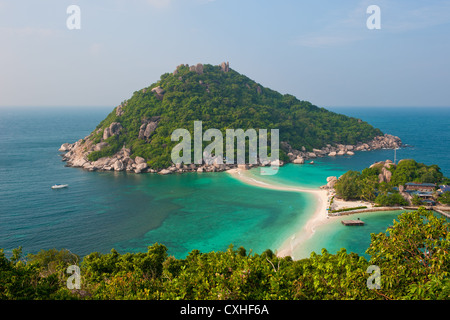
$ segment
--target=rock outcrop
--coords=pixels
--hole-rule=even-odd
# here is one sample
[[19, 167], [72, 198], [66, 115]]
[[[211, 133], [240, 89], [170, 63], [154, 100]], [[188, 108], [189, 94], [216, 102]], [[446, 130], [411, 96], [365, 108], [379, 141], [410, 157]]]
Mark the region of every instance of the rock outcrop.
[[59, 149], [60, 152], [66, 152], [70, 150], [71, 146], [69, 143], [64, 143], [64, 145], [63, 143]]
[[295, 164], [304, 164], [305, 162], [304, 158], [300, 157], [296, 158], [293, 162]]
[[199, 63], [196, 65], [192, 65], [189, 70], [192, 71], [193, 71], [200, 75], [201, 74], [203, 74], [203, 64]]
[[229, 62], [222, 62], [220, 65], [222, 71], [224, 72], [228, 72], [229, 70]]
[[114, 135], [119, 134], [122, 129], [123, 129], [122, 125], [118, 122], [112, 122], [110, 126], [105, 129], [103, 133], [103, 140], [105, 140]]
[[159, 86], [156, 87], [151, 90], [151, 92], [154, 92], [156, 96], [159, 100], [162, 100], [165, 92], [165, 90]]
[[379, 181], [379, 183], [386, 182], [390, 182], [392, 176], [392, 172], [387, 169], [383, 166], [381, 170], [381, 172], [378, 177]]
[[122, 104], [116, 107], [116, 115], [120, 117], [121, 116], [122, 116], [124, 112], [123, 109], [124, 106]]
[[151, 119], [147, 119], [143, 120], [139, 130], [138, 139], [144, 140], [148, 140], [156, 129], [157, 128], [160, 117], [156, 116], [157, 117], [152, 117]]
[[321, 149], [313, 148], [312, 151], [307, 151], [305, 147], [301, 146], [301, 151], [294, 149], [285, 141], [280, 142], [280, 146], [287, 154], [291, 162], [298, 164], [305, 162], [297, 161], [295, 159], [301, 158], [305, 160], [312, 159], [319, 157], [330, 156], [328, 157], [345, 156], [345, 155], [350, 156], [354, 155], [356, 151], [367, 151], [381, 149], [395, 149], [401, 147], [402, 143], [400, 138], [389, 134], [375, 137], [372, 141], [365, 143], [360, 142], [355, 145], [349, 145], [337, 144], [333, 146], [329, 144]]
[[[101, 150], [109, 145], [105, 140], [116, 134], [120, 134], [123, 128], [119, 122], [114, 122], [104, 130], [102, 135], [103, 139], [99, 143], [94, 143], [90, 136], [96, 133], [101, 133], [101, 129], [84, 138], [72, 144], [66, 143], [62, 144], [58, 151], [65, 153], [61, 159], [67, 162], [67, 166], [76, 167], [80, 167], [90, 171], [124, 171], [138, 173], [143, 173], [148, 172], [164, 174], [188, 172], [214, 172], [225, 171], [239, 166], [235, 164], [226, 164], [216, 157], [205, 157], [202, 164], [180, 165], [174, 165], [168, 168], [161, 170], [150, 169], [146, 159], [138, 156], [134, 159], [130, 158], [131, 150], [125, 147], [111, 157], [104, 157], [94, 161], [88, 161], [88, 155], [92, 152]], [[360, 143], [354, 146], [348, 145], [338, 145], [334, 146], [328, 145], [321, 149], [313, 149], [313, 152], [306, 151], [295, 150], [286, 142], [280, 142], [281, 148], [288, 152], [288, 156], [290, 161], [295, 164], [303, 164], [309, 159], [327, 156], [350, 155], [354, 154], [353, 150], [364, 148], [364, 150], [372, 150], [383, 147], [392, 147], [401, 146], [400, 138], [387, 135], [383, 137], [377, 137], [373, 141], [366, 143]], [[143, 120], [139, 132], [139, 139], [149, 140], [157, 127], [161, 117], [151, 117], [153, 118]], [[389, 168], [396, 165], [389, 160], [373, 164], [371, 167], [377, 166], [381, 166], [381, 172], [379, 176], [379, 182], [389, 182], [391, 178], [392, 174]], [[252, 165], [243, 165], [247, 168], [270, 165], [275, 166], [280, 166], [285, 165], [283, 161], [262, 162]], [[327, 188], [332, 188], [336, 180], [330, 178], [327, 182]]]
[[334, 188], [335, 183], [338, 181], [337, 177], [335, 176], [329, 176], [331, 177], [327, 177], [327, 183], [326, 187], [331, 189]]

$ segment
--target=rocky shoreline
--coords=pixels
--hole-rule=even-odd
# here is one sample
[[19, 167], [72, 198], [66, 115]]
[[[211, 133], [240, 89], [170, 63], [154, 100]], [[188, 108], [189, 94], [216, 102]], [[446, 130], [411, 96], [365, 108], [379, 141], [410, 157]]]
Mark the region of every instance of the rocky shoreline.
[[[150, 168], [144, 158], [137, 156], [133, 159], [131, 156], [131, 150], [124, 147], [114, 155], [110, 157], [104, 157], [94, 161], [88, 161], [88, 153], [102, 149], [102, 142], [95, 145], [88, 135], [87, 137], [71, 144], [67, 143], [62, 144], [59, 150], [62, 154], [62, 160], [66, 162], [66, 167], [76, 167], [91, 171], [123, 171], [133, 173], [157, 173], [162, 175], [175, 173], [196, 172], [217, 172], [226, 171], [234, 168], [247, 169], [254, 167], [273, 165], [278, 166], [284, 165], [283, 161], [275, 161], [271, 163], [264, 163], [239, 165], [233, 164], [221, 164], [214, 158], [204, 160], [202, 165], [190, 164], [191, 165], [181, 164], [173, 165], [165, 169], [157, 170]], [[368, 143], [358, 143], [355, 145], [346, 145], [338, 144], [333, 146], [329, 144], [321, 149], [314, 149], [308, 152], [304, 146], [301, 151], [294, 149], [286, 142], [280, 142], [281, 147], [288, 155], [290, 162], [297, 164], [303, 164], [308, 160], [327, 156], [331, 157], [347, 155], [353, 155], [357, 151], [367, 151], [381, 149], [394, 149], [402, 146], [401, 138], [386, 133], [385, 135], [376, 137]], [[121, 127], [118, 126], [105, 129], [104, 136], [108, 136], [119, 133]]]
[[313, 149], [312, 152], [307, 152], [303, 146], [302, 151], [294, 149], [286, 142], [281, 142], [281, 146], [286, 152], [291, 162], [295, 164], [303, 164], [307, 160], [327, 156], [333, 157], [347, 155], [353, 155], [357, 151], [368, 151], [382, 149], [395, 149], [401, 147], [402, 143], [400, 138], [389, 134], [386, 134], [382, 136], [378, 136], [366, 143], [359, 142], [355, 145], [348, 145], [338, 144], [333, 146], [329, 144], [327, 146], [320, 149]]

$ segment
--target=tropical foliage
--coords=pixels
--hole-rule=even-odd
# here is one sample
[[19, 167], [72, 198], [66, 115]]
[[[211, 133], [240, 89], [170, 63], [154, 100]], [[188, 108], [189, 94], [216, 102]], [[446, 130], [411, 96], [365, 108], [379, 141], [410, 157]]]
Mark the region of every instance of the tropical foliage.
[[449, 191], [442, 193], [439, 197], [439, 202], [442, 202], [440, 203], [445, 204], [450, 205], [450, 191]]
[[[286, 141], [294, 148], [300, 150], [303, 145], [307, 150], [323, 147], [327, 144], [355, 144], [360, 141], [365, 142], [383, 133], [365, 122], [317, 107], [306, 101], [299, 100], [292, 95], [282, 94], [264, 87], [245, 76], [231, 69], [224, 73], [219, 66], [204, 65], [202, 74], [192, 71], [186, 66], [178, 67], [177, 74], [167, 73], [162, 75], [159, 81], [141, 90], [134, 92], [133, 96], [120, 104], [123, 114], [117, 115], [116, 108], [102, 121], [92, 133], [91, 139], [97, 143], [101, 141], [103, 130], [114, 122], [119, 122], [124, 128], [120, 135], [114, 135], [105, 141], [110, 145], [104, 149], [89, 154], [89, 160], [94, 161], [102, 157], [112, 155], [124, 146], [131, 149], [132, 157], [139, 156], [147, 159], [150, 167], [157, 168], [168, 167], [171, 163], [171, 150], [178, 142], [171, 142], [171, 134], [176, 129], [183, 128], [188, 130], [193, 138], [194, 121], [202, 121], [204, 132], [211, 127], [220, 130], [225, 138], [225, 129], [232, 129], [267, 129], [270, 138], [270, 129], [279, 129], [280, 141]], [[149, 139], [138, 139], [140, 127], [145, 120], [160, 116], [157, 128]], [[161, 99], [151, 90], [160, 87], [165, 91]], [[284, 151], [281, 151], [281, 160], [288, 159]]]
[[[383, 163], [376, 164], [359, 172], [352, 170], [345, 173], [339, 178], [334, 187], [337, 195], [345, 200], [356, 199], [375, 202], [376, 204], [389, 206], [404, 205], [409, 204], [399, 193], [396, 187], [405, 185], [406, 182], [427, 183], [433, 183], [437, 184], [445, 182], [449, 179], [444, 177], [438, 165], [426, 165], [411, 159], [406, 160], [402, 160], [396, 165], [391, 163], [387, 165]], [[380, 174], [385, 175], [388, 170], [391, 176], [389, 182], [384, 179], [379, 179]], [[420, 205], [420, 199], [414, 198], [414, 204]]]
[[[0, 250], [0, 299], [220, 299], [289, 299], [450, 299], [449, 273], [450, 269], [450, 241], [447, 221], [420, 207], [418, 211], [401, 214], [385, 232], [371, 235], [371, 243], [366, 253], [370, 256], [370, 260], [342, 249], [334, 255], [323, 249], [320, 254], [313, 252], [309, 258], [295, 261], [288, 257], [280, 258], [269, 249], [259, 255], [247, 251], [241, 247], [235, 250], [231, 245], [226, 251], [202, 253], [194, 249], [185, 259], [177, 259], [168, 255], [166, 247], [160, 243], [148, 247], [148, 252], [119, 254], [114, 248], [109, 254], [95, 252], [85, 256], [80, 264], [77, 257], [66, 250], [48, 250], [22, 258], [20, 248], [13, 251], [11, 257], [7, 258], [4, 252]], [[68, 290], [66, 284], [69, 275], [64, 272], [70, 264], [79, 264], [81, 269], [81, 290]], [[370, 265], [378, 266], [380, 273], [380, 289], [368, 289], [369, 275], [367, 271]]]

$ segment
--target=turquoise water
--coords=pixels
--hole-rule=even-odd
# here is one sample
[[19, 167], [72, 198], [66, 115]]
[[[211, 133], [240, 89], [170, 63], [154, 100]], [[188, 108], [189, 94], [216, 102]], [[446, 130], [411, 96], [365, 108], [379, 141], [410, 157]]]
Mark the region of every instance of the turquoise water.
[[[305, 241], [303, 247], [295, 251], [294, 255], [297, 259], [309, 257], [312, 251], [320, 253], [322, 248], [326, 248], [328, 252], [335, 253], [342, 248], [346, 248], [347, 252], [354, 252], [369, 259], [371, 257], [364, 252], [369, 247], [371, 238], [369, 234], [376, 233], [385, 232], [388, 226], [393, 225], [393, 221], [400, 214], [407, 211], [404, 210], [400, 211], [392, 211], [369, 213], [371, 212], [352, 215], [351, 217], [346, 217], [338, 218], [328, 223], [317, 228], [312, 238]], [[359, 218], [364, 222], [364, 226], [346, 226], [342, 225], [341, 220], [350, 219], [356, 219]]]
[[[181, 258], [195, 248], [204, 252], [223, 250], [231, 243], [259, 253], [268, 248], [275, 250], [308, 219], [314, 208], [314, 200], [310, 195], [284, 191], [266, 190], [241, 183], [225, 173], [193, 174], [162, 176], [150, 174], [103, 173], [65, 167], [57, 151], [62, 143], [75, 141], [89, 134], [102, 119], [110, 112], [112, 108], [2, 108], [0, 120], [0, 246], [8, 252], [21, 245], [25, 252], [35, 252], [41, 249], [67, 248], [81, 256], [93, 251], [108, 252], [114, 247], [122, 252], [146, 250], [147, 246], [157, 242], [165, 244], [172, 255]], [[389, 133], [397, 134], [414, 147], [398, 150], [398, 158], [414, 157], [419, 161], [438, 164], [446, 175], [450, 175], [450, 163], [446, 151], [450, 137], [449, 123], [450, 113], [448, 109], [440, 109], [439, 114], [428, 109], [415, 109], [399, 123], [397, 118], [388, 114], [401, 114], [401, 110], [393, 108], [380, 112], [373, 109], [343, 109], [343, 113], [361, 118]], [[355, 156], [317, 159], [315, 165], [289, 165], [282, 167], [277, 175], [266, 177], [277, 183], [315, 187], [325, 184], [327, 176], [341, 174], [350, 169], [360, 170], [375, 161], [393, 159], [393, 150], [381, 150], [370, 152], [358, 152]], [[342, 247], [363, 254], [370, 240], [370, 232], [384, 231], [391, 224], [397, 213], [371, 216], [367, 227], [347, 229], [331, 224], [323, 231], [318, 230], [308, 250], [325, 246], [332, 251]], [[70, 188], [52, 191], [51, 184], [68, 183]]]

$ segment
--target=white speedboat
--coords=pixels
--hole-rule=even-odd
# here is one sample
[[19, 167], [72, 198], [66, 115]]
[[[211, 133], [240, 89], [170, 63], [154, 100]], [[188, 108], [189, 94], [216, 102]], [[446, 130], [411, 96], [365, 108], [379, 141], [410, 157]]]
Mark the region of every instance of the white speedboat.
[[57, 189], [64, 188], [68, 187], [68, 184], [56, 184], [58, 185], [54, 185], [50, 188], [54, 189]]

